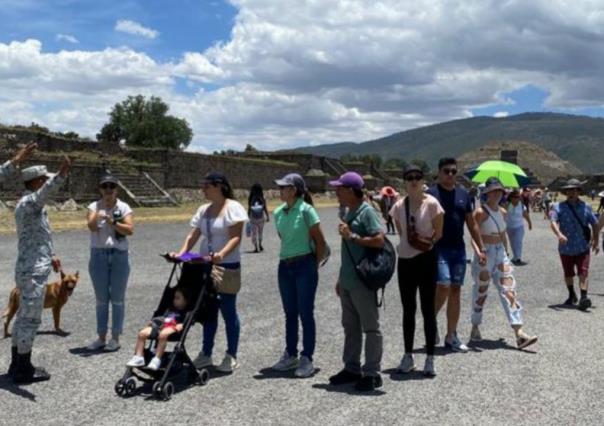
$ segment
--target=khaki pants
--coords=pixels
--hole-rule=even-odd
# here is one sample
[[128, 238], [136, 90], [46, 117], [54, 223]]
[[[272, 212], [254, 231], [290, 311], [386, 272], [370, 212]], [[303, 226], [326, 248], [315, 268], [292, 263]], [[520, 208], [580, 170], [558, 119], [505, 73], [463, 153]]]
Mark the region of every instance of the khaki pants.
[[[343, 358], [346, 370], [359, 375], [362, 371], [365, 375], [372, 376], [378, 375], [381, 368], [381, 363], [383, 347], [383, 341], [379, 321], [379, 313], [374, 293], [362, 285], [350, 290], [340, 287], [340, 297], [342, 308], [342, 323], [345, 335]], [[360, 361], [363, 345], [363, 333], [365, 337], [365, 364], [361, 367]]]

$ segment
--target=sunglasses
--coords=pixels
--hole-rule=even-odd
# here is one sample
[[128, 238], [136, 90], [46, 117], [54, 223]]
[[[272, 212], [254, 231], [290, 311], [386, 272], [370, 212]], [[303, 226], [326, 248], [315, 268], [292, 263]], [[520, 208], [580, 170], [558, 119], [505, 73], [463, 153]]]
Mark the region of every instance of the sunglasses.
[[103, 189], [114, 189], [118, 186], [114, 183], [104, 183], [99, 186]]
[[442, 171], [444, 174], [453, 176], [457, 174], [457, 169], [453, 168], [443, 168]]
[[423, 179], [423, 175], [415, 174], [417, 175], [411, 175], [404, 177], [404, 180], [407, 181], [419, 181]]

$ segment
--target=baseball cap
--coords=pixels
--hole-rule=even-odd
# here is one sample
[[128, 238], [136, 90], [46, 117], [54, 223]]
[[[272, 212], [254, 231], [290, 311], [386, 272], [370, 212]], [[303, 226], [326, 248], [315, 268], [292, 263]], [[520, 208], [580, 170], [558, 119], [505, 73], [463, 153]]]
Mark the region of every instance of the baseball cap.
[[330, 181], [329, 184], [330, 186], [339, 187], [349, 187], [357, 189], [363, 189], [364, 185], [364, 180], [358, 173], [350, 171], [352, 172], [347, 172], [343, 174], [336, 180]]
[[101, 177], [99, 181], [99, 185], [101, 185], [105, 183], [113, 183], [117, 185], [118, 184], [118, 180], [115, 176], [108, 174], [106, 174]]
[[202, 183], [205, 184], [210, 184], [214, 185], [219, 184], [223, 184], [228, 185], [228, 181], [225, 175], [222, 174], [218, 172], [210, 172], [203, 178]]
[[276, 185], [281, 187], [292, 186], [297, 190], [304, 191], [306, 190], [306, 185], [304, 180], [301, 175], [295, 173], [291, 173], [286, 175], [282, 178], [274, 181]]

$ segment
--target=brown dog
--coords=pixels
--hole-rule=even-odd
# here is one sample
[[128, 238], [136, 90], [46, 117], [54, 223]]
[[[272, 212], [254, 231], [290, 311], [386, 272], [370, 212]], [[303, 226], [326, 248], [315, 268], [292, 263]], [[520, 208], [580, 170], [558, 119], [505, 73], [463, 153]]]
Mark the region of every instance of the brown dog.
[[[79, 272], [72, 274], [66, 274], [60, 270], [61, 280], [47, 285], [44, 302], [44, 308], [52, 308], [53, 313], [54, 325], [56, 333], [60, 335], [68, 334], [60, 328], [60, 316], [61, 310], [73, 292], [79, 279]], [[3, 318], [6, 318], [4, 324], [4, 338], [9, 337], [10, 333], [8, 332], [9, 324], [19, 308], [20, 292], [18, 288], [14, 288], [10, 293], [8, 306], [3, 315]]]

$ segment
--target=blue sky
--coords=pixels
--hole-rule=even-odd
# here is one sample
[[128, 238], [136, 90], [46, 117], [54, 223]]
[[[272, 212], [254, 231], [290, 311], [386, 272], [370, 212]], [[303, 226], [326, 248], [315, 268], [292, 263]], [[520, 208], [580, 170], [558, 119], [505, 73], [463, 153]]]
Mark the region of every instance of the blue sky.
[[365, 0], [95, 0], [0, 0], [0, 122], [10, 124], [36, 122], [59, 131], [73, 130], [94, 138], [113, 106], [130, 95], [159, 96], [169, 104], [171, 113], [188, 120], [195, 134], [191, 149], [209, 152], [219, 149], [241, 149], [248, 143], [268, 149], [346, 141], [364, 141], [419, 126], [477, 115], [504, 116], [530, 111], [549, 111], [604, 116], [604, 57], [596, 54], [604, 43], [604, 16], [591, 0], [559, 0], [452, 2], [445, 0], [382, 0], [376, 3]]

